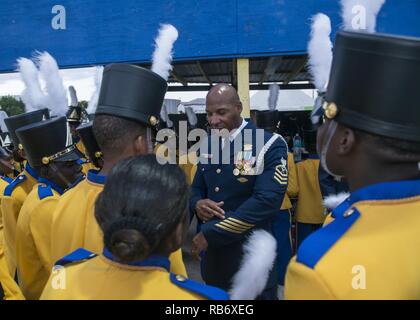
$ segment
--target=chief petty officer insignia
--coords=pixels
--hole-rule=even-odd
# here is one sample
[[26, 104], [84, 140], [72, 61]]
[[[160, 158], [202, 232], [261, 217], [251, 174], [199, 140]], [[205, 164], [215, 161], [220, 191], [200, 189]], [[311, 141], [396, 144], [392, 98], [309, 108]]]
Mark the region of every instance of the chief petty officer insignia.
[[287, 183], [288, 177], [287, 162], [288, 161], [283, 158], [281, 158], [281, 164], [277, 165], [275, 168], [274, 178], [278, 183], [282, 185], [286, 185]]

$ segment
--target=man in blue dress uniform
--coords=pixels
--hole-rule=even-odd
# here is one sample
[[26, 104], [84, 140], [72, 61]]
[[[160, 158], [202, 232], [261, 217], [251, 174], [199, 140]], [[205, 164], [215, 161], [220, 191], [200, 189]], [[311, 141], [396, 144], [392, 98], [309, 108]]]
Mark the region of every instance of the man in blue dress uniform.
[[[192, 213], [197, 215], [200, 225], [200, 231], [193, 240], [192, 253], [203, 257], [202, 266], [202, 275], [207, 284], [230, 290], [232, 278], [239, 268], [242, 259], [244, 242], [253, 230], [263, 229], [271, 233], [271, 222], [278, 212], [287, 188], [287, 145], [281, 137], [256, 128], [255, 123], [246, 121], [241, 117], [242, 105], [235, 89], [231, 86], [222, 84], [211, 88], [206, 99], [206, 110], [210, 128], [230, 132], [226, 134], [213, 134], [208, 138], [206, 147], [200, 148], [200, 160], [192, 186], [192, 194], [190, 205]], [[275, 266], [272, 270], [264, 290], [259, 299], [276, 299], [277, 275]]]

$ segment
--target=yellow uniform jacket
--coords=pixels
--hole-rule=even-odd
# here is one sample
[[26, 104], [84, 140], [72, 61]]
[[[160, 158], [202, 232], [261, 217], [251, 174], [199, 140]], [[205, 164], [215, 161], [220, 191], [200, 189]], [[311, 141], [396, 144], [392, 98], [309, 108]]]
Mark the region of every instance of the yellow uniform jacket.
[[288, 167], [288, 184], [287, 189], [281, 208], [281, 210], [285, 210], [290, 209], [292, 208], [292, 204], [290, 200], [291, 197], [296, 197], [299, 191], [299, 186], [297, 178], [296, 163], [295, 165], [293, 154], [289, 152], [288, 153], [287, 165]]
[[[97, 196], [103, 189], [106, 177], [94, 170], [90, 170], [86, 179], [73, 188], [67, 191], [59, 200], [53, 215], [52, 233], [51, 242], [51, 257], [50, 266], [52, 267], [58, 259], [75, 250], [82, 247], [90, 251], [97, 253], [101, 253], [103, 249], [103, 234], [96, 220], [94, 213], [94, 207]], [[177, 274], [186, 275], [186, 270], [182, 258], [181, 248], [170, 256], [171, 264], [171, 271]]]
[[191, 153], [180, 155], [179, 158], [179, 165], [184, 172], [186, 176], [188, 184], [191, 185], [195, 175], [197, 168], [197, 162], [198, 160], [195, 152], [189, 152]]
[[26, 299], [39, 299], [39, 298], [51, 272], [50, 263], [51, 233], [52, 215], [60, 196], [64, 191], [51, 181], [41, 178], [40, 177], [39, 182], [28, 195], [21, 209], [17, 223], [16, 234], [16, 255], [19, 284]]
[[298, 200], [295, 215], [296, 222], [311, 224], [321, 224], [325, 221], [324, 209], [322, 201], [322, 196], [319, 183], [318, 172], [320, 163], [319, 159], [312, 159], [310, 158], [300, 162], [296, 165], [299, 188]]
[[31, 191], [34, 185], [36, 184], [39, 177], [33, 168], [27, 163], [24, 171], [15, 178], [5, 189], [1, 203], [1, 208], [3, 220], [4, 250], [10, 273], [13, 278], [16, 270], [16, 248], [15, 244], [16, 232], [16, 226], [20, 210], [27, 196]]
[[190, 300], [207, 299], [228, 300], [228, 294], [217, 288], [197, 283], [184, 277], [169, 272], [170, 263], [168, 258], [161, 256], [151, 256], [145, 260], [128, 264], [123, 264], [116, 262], [111, 253], [105, 249], [102, 255], [97, 255], [83, 249], [79, 249], [58, 261], [40, 299], [51, 300], [71, 299], [92, 300], [96, 299], [111, 300]]
[[285, 294], [286, 299], [420, 299], [420, 256], [417, 250], [420, 246], [419, 230], [420, 226], [420, 179], [410, 181], [388, 182], [364, 187], [352, 193], [349, 198], [339, 205], [333, 212], [335, 219], [325, 226], [309, 236], [301, 245], [296, 256], [289, 265], [286, 277]]
[[23, 300], [24, 298], [23, 294], [14, 280], [10, 275], [6, 260], [2, 249], [0, 249], [0, 300], [4, 299], [5, 300]]
[[[6, 188], [13, 179], [6, 177], [0, 177], [0, 202], [1, 204], [1, 199], [3, 196], [5, 188]], [[3, 249], [3, 222], [1, 210], [1, 205], [0, 208], [0, 251], [4, 250]]]

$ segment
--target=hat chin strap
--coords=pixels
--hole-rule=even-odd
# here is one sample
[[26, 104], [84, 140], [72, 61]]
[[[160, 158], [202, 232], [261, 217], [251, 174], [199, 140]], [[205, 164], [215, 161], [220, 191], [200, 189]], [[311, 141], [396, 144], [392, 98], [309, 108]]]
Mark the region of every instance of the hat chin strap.
[[65, 189], [69, 188], [72, 184], [69, 180], [65, 178], [65, 177], [60, 171], [54, 163], [55, 162], [51, 162], [49, 165], [52, 170], [63, 180], [66, 185], [66, 187]]
[[146, 130], [146, 136], [147, 142], [146, 140], [147, 146], [147, 150], [148, 154], [152, 154], [154, 151], [154, 149], [152, 139], [152, 131], [150, 127], [147, 127]]
[[336, 121], [330, 121], [327, 131], [326, 138], [326, 143], [323, 144], [320, 157], [322, 167], [323, 167], [326, 172], [332, 176], [337, 180], [340, 180], [342, 177], [331, 172], [328, 167], [327, 162], [327, 155], [332, 138], [334, 135], [336, 131], [338, 124]]

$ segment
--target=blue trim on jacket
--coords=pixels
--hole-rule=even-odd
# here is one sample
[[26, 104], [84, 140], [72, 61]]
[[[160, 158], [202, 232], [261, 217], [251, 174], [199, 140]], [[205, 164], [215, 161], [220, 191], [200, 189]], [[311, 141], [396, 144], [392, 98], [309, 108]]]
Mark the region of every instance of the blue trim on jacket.
[[111, 260], [120, 264], [132, 266], [145, 267], [160, 267], [166, 269], [168, 272], [170, 267], [170, 262], [168, 258], [160, 255], [152, 255], [145, 259], [140, 261], [136, 261], [128, 263], [123, 263], [117, 260], [107, 248], [104, 248], [103, 253], [104, 256], [110, 260]]
[[106, 176], [99, 173], [99, 170], [94, 169], [90, 169], [87, 173], [87, 180], [94, 183], [104, 185], [106, 180]]
[[[297, 261], [313, 269], [319, 261], [330, 249], [354, 224], [361, 214], [353, 205], [362, 201], [376, 201], [397, 200], [420, 196], [420, 179], [415, 180], [410, 180], [387, 182], [375, 184], [361, 188], [353, 192], [349, 197], [333, 210], [332, 216], [336, 219], [326, 226], [310, 235], [300, 246], [297, 255]], [[353, 210], [352, 214], [348, 216], [343, 215], [349, 210]]]

